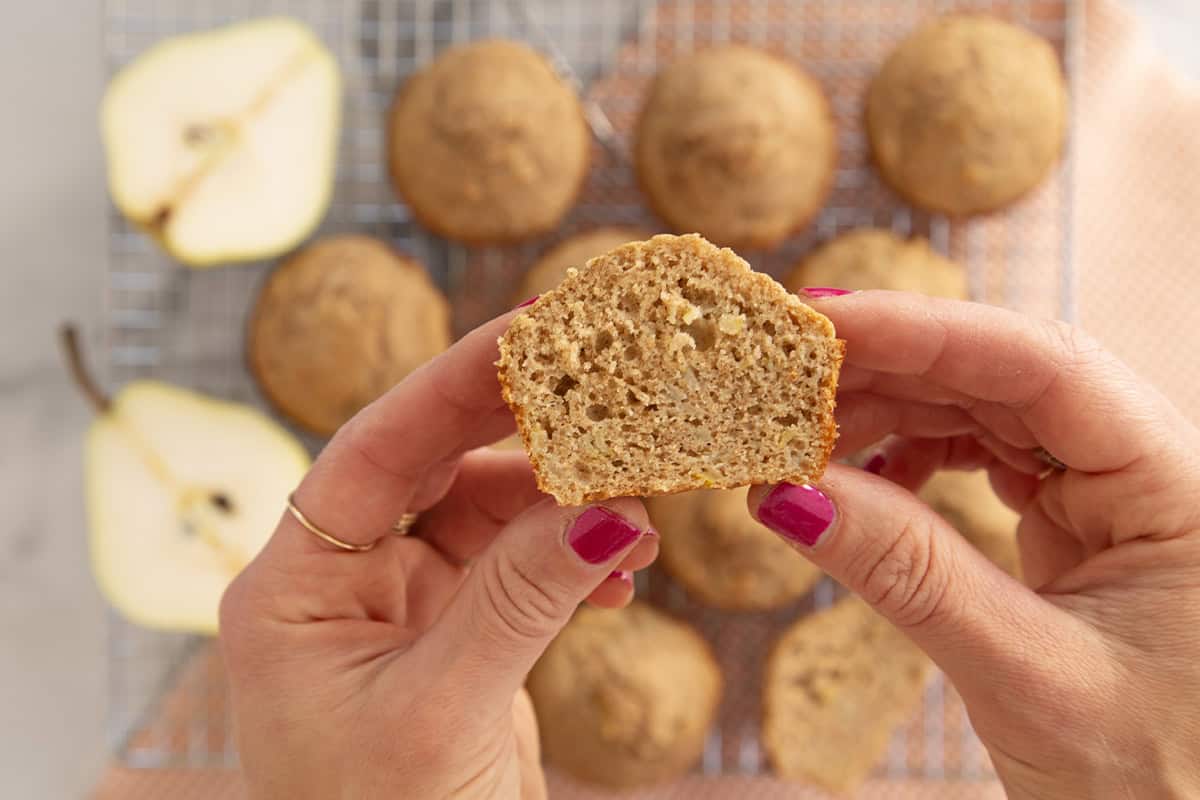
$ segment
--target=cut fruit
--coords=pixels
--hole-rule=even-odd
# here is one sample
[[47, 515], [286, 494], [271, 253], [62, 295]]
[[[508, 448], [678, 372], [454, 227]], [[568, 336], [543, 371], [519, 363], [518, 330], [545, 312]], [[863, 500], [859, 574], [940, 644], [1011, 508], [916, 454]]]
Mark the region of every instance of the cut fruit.
[[125, 216], [151, 233], [173, 256], [194, 267], [271, 257], [290, 249], [316, 228], [328, 205], [333, 183], [340, 112], [340, 79], [334, 58], [309, 29], [292, 19], [268, 18], [166, 40], [140, 56], [113, 78], [101, 106], [101, 125], [108, 161], [109, 186], [114, 202]]
[[211, 398], [149, 379], [131, 383], [110, 401], [83, 370], [73, 330], [65, 329], [64, 339], [76, 378], [98, 412], [85, 442], [85, 485], [93, 571], [103, 594], [127, 619], [148, 627], [182, 632], [215, 633], [219, 601], [230, 580], [260, 551], [275, 527], [288, 497], [308, 469], [309, 456], [300, 443], [278, 424], [253, 408]]

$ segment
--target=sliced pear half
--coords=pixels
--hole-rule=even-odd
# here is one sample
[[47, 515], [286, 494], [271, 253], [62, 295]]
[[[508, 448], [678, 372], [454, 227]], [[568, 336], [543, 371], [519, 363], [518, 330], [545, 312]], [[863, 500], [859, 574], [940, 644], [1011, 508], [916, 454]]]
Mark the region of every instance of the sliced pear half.
[[211, 398], [161, 382], [142, 379], [128, 384], [111, 400], [98, 387], [84, 367], [74, 329], [63, 328], [64, 344], [74, 376], [98, 413], [85, 440], [85, 486], [92, 566], [99, 588], [114, 607], [130, 620], [147, 627], [182, 632], [215, 633], [220, 597], [231, 580], [263, 547], [279, 520], [287, 498], [309, 467], [309, 456], [298, 440], [270, 418], [250, 407]]
[[328, 206], [333, 183], [340, 116], [340, 80], [335, 59], [308, 27], [288, 18], [266, 18], [167, 39], [139, 56], [113, 78], [101, 103], [101, 129], [107, 155], [109, 187], [115, 203], [126, 217], [152, 234], [175, 258], [194, 267], [273, 257], [294, 247], [316, 227]]

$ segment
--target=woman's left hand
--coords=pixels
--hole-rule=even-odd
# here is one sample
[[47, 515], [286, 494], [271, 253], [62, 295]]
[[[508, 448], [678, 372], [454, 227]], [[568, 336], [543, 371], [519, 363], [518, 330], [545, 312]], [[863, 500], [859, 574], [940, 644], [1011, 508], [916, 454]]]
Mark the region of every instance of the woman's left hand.
[[[477, 329], [350, 421], [331, 441], [295, 494], [295, 503], [316, 527], [350, 544], [379, 543], [367, 552], [344, 551], [320, 539], [286, 513], [264, 550], [227, 590], [221, 609], [221, 638], [232, 688], [237, 743], [252, 798], [543, 798], [545, 790], [531, 705], [521, 686], [528, 671], [580, 602], [622, 607], [634, 591], [628, 571], [643, 568], [657, 556], [657, 542], [640, 501], [624, 498], [585, 508], [560, 508], [537, 491], [524, 453], [473, 449], [500, 439], [514, 427], [495, 378], [496, 340], [512, 317], [507, 315]], [[409, 512], [422, 512], [412, 536], [387, 535], [393, 523]]]

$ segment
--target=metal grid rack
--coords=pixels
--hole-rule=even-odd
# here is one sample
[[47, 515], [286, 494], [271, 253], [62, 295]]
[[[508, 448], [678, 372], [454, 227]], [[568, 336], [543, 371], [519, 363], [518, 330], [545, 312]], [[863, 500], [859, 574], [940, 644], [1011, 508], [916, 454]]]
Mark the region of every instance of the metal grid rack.
[[[106, 0], [105, 45], [110, 73], [165, 36], [267, 14], [289, 14], [311, 25], [338, 57], [344, 80], [343, 128], [333, 205], [318, 234], [352, 230], [378, 235], [422, 260], [453, 302], [458, 334], [508, 307], [516, 280], [538, 252], [576, 230], [607, 224], [657, 225], [637, 194], [628, 159], [628, 135], [645, 85], [661, 63], [693, 48], [728, 40], [747, 42], [794, 58], [820, 80], [831, 97], [839, 129], [840, 156], [834, 192], [813, 225], [773, 253], [744, 253], [754, 266], [778, 276], [816, 242], [853, 227], [875, 225], [928, 236], [936, 248], [967, 264], [973, 297], [1035, 314], [1074, 317], [1070, 251], [1070, 152], [1061, 171], [1023, 203], [1007, 213], [962, 225], [912, 210], [900, 203], [869, 169], [860, 118], [862, 92], [884, 54], [923, 18], [955, 9], [985, 10], [1026, 26], [1056, 44], [1072, 77], [1076, 72], [1082, 2], [1069, 0], [525, 0]], [[448, 45], [488, 36], [521, 38], [546, 52], [581, 89], [597, 140], [591, 173], [579, 203], [556, 235], [515, 248], [468, 250], [424, 234], [394, 197], [384, 169], [384, 115], [399, 81]], [[104, 359], [111, 384], [150, 375], [233, 400], [264, 406], [243, 366], [241, 335], [247, 310], [269, 264], [250, 264], [196, 272], [178, 266], [113, 210], [110, 223]], [[113, 746], [126, 764], [145, 767], [230, 765], [235, 762], [219, 659], [207, 639], [142, 631], [113, 616], [110, 639], [110, 730]], [[695, 622], [715, 644], [732, 690], [701, 765], [702, 772], [756, 774], [766, 769], [757, 745], [757, 691], [761, 655], [783, 624], [805, 610], [830, 604], [837, 588], [827, 579], [810, 597], [777, 612], [735, 615], [706, 611], [660, 574], [651, 573], [638, 592]], [[939, 676], [928, 686], [924, 707], [908, 727], [898, 730], [880, 776], [978, 782], [992, 775], [955, 694]]]

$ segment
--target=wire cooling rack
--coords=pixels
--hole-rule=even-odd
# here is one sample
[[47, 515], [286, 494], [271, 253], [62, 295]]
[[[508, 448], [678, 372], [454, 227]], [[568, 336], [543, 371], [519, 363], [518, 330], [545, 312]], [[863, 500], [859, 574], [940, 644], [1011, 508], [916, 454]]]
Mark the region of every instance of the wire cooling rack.
[[[1060, 51], [1070, 77], [1076, 75], [1083, 3], [1064, 0], [569, 0], [106, 0], [105, 65], [110, 74], [163, 37], [268, 14], [287, 14], [309, 23], [333, 51], [342, 69], [345, 97], [334, 202], [319, 234], [356, 230], [380, 236], [422, 260], [452, 301], [458, 334], [507, 307], [520, 274], [537, 254], [573, 231], [610, 223], [658, 227], [639, 197], [629, 165], [628, 138], [644, 87], [660, 65], [691, 49], [722, 41], [742, 41], [794, 58], [819, 79], [830, 96], [839, 130], [839, 163], [831, 199], [810, 228], [771, 253], [744, 253], [755, 267], [779, 276], [814, 244], [850, 228], [873, 225], [929, 236], [934, 246], [967, 264], [973, 298], [1045, 316], [1074, 317], [1071, 259], [1070, 147], [1062, 168], [1019, 207], [966, 225], [909, 209], [884, 187], [869, 167], [860, 119], [862, 93], [885, 53], [928, 15], [963, 9], [994, 13], [1048, 38]], [[426, 235], [393, 196], [386, 174], [384, 119], [399, 81], [450, 44], [493, 36], [523, 39], [547, 53], [580, 88], [596, 138], [592, 172], [578, 204], [555, 235], [515, 248], [469, 250]], [[269, 264], [258, 263], [196, 272], [177, 265], [113, 210], [110, 223], [104, 354], [111, 384], [150, 375], [222, 397], [265, 407], [242, 363], [244, 318]], [[113, 616], [110, 641], [110, 731], [115, 752], [128, 766], [230, 766], [235, 763], [221, 665], [210, 640], [140, 630]], [[758, 775], [766, 769], [757, 741], [757, 687], [766, 648], [789, 619], [832, 602], [837, 588], [826, 580], [809, 597], [778, 612], [733, 615], [704, 610], [661, 574], [650, 573], [638, 592], [694, 622], [713, 642], [731, 687], [699, 770], [706, 774]], [[955, 783], [984, 786], [992, 771], [955, 694], [938, 675], [929, 685], [922, 709], [896, 735], [876, 781], [907, 781], [926, 797], [934, 786]]]

